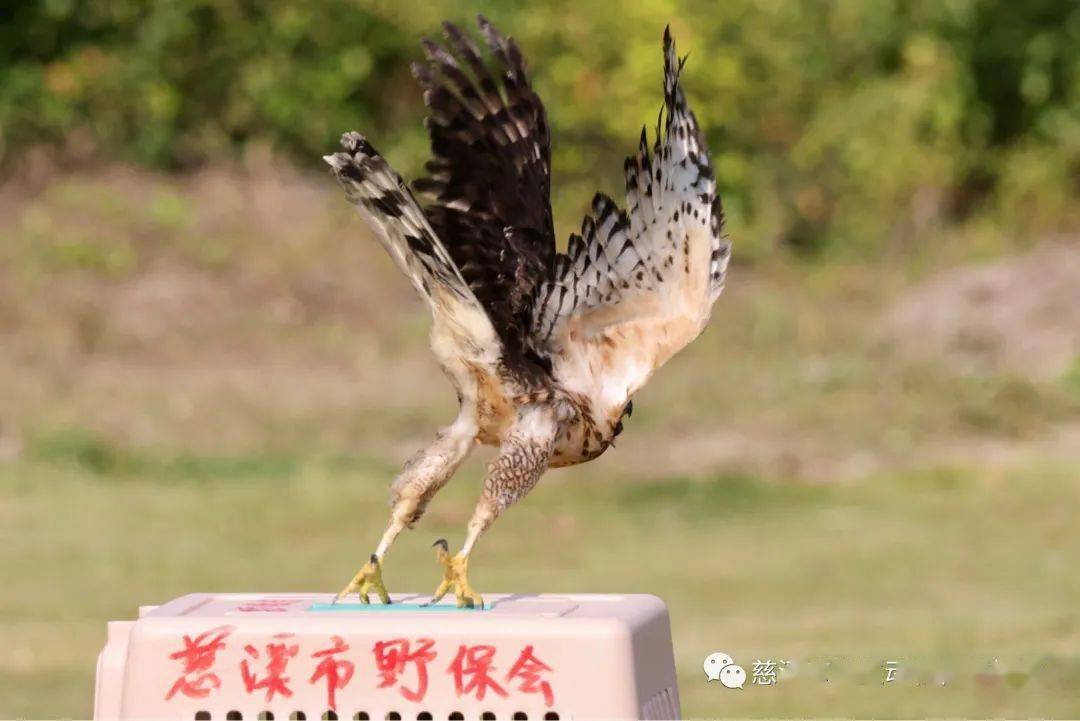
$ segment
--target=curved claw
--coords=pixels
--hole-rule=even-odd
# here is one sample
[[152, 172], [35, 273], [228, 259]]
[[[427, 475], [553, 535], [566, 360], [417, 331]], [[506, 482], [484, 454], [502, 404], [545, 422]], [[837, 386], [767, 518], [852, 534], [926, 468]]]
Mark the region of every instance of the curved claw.
[[372, 554], [368, 562], [362, 567], [348, 584], [337, 594], [332, 603], [335, 604], [343, 598], [354, 592], [358, 594], [360, 602], [364, 604], [370, 604], [369, 594], [373, 592], [377, 594], [381, 602], [387, 605], [391, 603], [390, 598], [381, 577], [381, 563], [376, 555]]
[[437, 548], [437, 558], [444, 567], [444, 576], [432, 597], [424, 606], [437, 604], [452, 588], [454, 590], [458, 607], [484, 609], [484, 602], [482, 596], [471, 588], [467, 578], [468, 562], [468, 556], [459, 553], [455, 556], [450, 556], [447, 541], [440, 539], [432, 545]]

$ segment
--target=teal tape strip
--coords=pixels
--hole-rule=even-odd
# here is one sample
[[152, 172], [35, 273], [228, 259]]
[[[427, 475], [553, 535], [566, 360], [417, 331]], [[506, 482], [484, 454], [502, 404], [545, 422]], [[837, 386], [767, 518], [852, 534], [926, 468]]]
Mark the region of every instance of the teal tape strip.
[[397, 612], [442, 613], [473, 612], [482, 611], [482, 609], [459, 608], [455, 606], [441, 605], [426, 606], [413, 603], [398, 603], [387, 605], [379, 603], [364, 604], [360, 603], [314, 603], [307, 610], [315, 612], [373, 612], [378, 613]]

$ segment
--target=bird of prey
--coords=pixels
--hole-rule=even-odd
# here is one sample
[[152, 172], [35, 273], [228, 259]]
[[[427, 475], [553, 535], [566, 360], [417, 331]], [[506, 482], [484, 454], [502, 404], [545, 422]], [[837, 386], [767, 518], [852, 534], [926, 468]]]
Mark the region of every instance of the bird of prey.
[[481, 16], [477, 22], [489, 53], [453, 24], [443, 23], [444, 44], [424, 40], [425, 63], [414, 63], [412, 71], [423, 88], [433, 157], [426, 165], [427, 176], [408, 186], [364, 137], [355, 131], [342, 136], [343, 150], [324, 157], [346, 194], [432, 312], [431, 348], [461, 401], [458, 416], [407, 463], [392, 484], [390, 522], [373, 555], [336, 598], [356, 592], [365, 604], [372, 592], [390, 603], [382, 578], [383, 558], [402, 529], [412, 527], [476, 444], [497, 447], [460, 552], [452, 557], [444, 539], [435, 543], [444, 574], [431, 603], [453, 590], [459, 606], [483, 607], [483, 599], [469, 584], [466, 567], [475, 544], [501, 513], [526, 495], [547, 469], [593, 460], [610, 447], [632, 413], [632, 397], [659, 367], [702, 332], [723, 286], [730, 253], [720, 198], [702, 134], [680, 86], [682, 66], [668, 27], [664, 33], [664, 103], [651, 150], [644, 126], [637, 152], [625, 161], [625, 208], [599, 192], [565, 252], [557, 250], [550, 203], [550, 133], [542, 102], [531, 87], [519, 47]]

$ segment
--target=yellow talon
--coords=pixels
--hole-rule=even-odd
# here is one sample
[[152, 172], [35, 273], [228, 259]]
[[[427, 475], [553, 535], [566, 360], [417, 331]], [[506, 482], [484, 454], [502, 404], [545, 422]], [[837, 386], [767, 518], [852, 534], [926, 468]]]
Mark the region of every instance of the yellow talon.
[[468, 556], [460, 554], [452, 557], [449, 553], [448, 544], [443, 538], [434, 544], [437, 548], [437, 558], [444, 567], [444, 576], [429, 604], [434, 604], [441, 600], [450, 589], [454, 590], [458, 607], [484, 609], [484, 602], [482, 596], [471, 588], [467, 578]]
[[365, 604], [370, 604], [369, 595], [372, 591], [377, 593], [382, 603], [389, 605], [391, 601], [381, 577], [381, 565], [377, 557], [373, 553], [369, 561], [362, 567], [344, 589], [337, 594], [333, 602], [335, 604], [343, 598], [354, 592], [358, 593], [360, 601]]

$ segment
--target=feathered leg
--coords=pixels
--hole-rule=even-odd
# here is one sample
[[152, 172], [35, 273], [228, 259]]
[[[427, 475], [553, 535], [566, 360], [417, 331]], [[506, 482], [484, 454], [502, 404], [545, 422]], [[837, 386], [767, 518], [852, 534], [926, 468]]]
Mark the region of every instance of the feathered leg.
[[522, 410], [514, 427], [503, 440], [499, 453], [489, 467], [482, 495], [468, 524], [466, 541], [458, 555], [450, 556], [447, 542], [443, 538], [436, 542], [437, 556], [444, 567], [444, 576], [430, 602], [435, 603], [442, 599], [449, 590], [454, 590], [458, 607], [483, 607], [484, 603], [481, 595], [473, 590], [468, 581], [467, 574], [469, 557], [478, 539], [494, 522], [499, 515], [533, 488], [547, 468], [558, 431], [558, 424], [554, 410], [546, 406], [531, 406]]
[[464, 406], [456, 421], [441, 431], [430, 445], [418, 452], [410, 459], [392, 484], [390, 517], [388, 525], [377, 548], [368, 561], [336, 597], [335, 602], [354, 592], [358, 593], [362, 603], [369, 603], [369, 593], [377, 593], [383, 603], [389, 603], [389, 596], [381, 578], [382, 560], [402, 530], [412, 527], [421, 517], [431, 499], [449, 480], [475, 444], [477, 429], [472, 410]]

